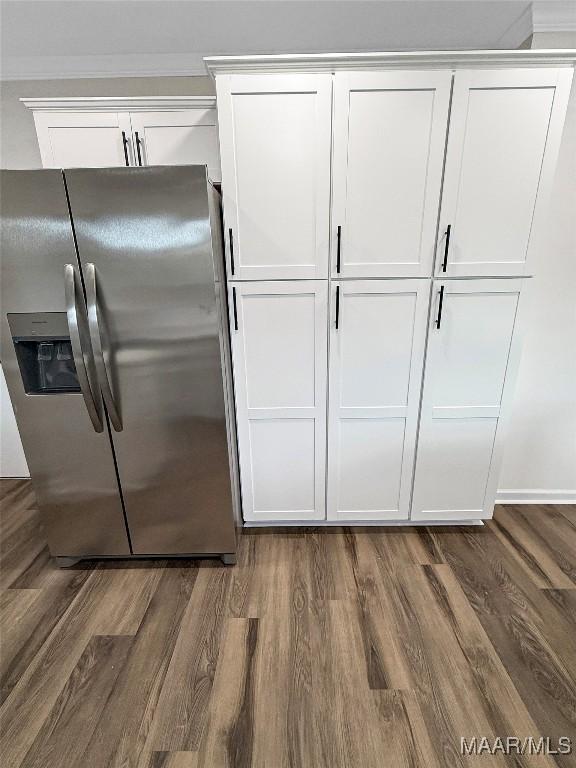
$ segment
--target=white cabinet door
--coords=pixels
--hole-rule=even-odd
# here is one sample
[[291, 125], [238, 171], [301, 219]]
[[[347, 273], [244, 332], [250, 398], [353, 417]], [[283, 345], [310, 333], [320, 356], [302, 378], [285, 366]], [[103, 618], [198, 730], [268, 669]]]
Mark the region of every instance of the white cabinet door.
[[416, 277], [432, 275], [452, 76], [451, 71], [401, 72], [336, 72], [334, 83], [334, 137], [332, 231], [332, 274], [347, 277]]
[[327, 374], [327, 287], [324, 281], [241, 283], [229, 285], [229, 298], [241, 479], [244, 519], [251, 521], [324, 519], [325, 513], [326, 378]]
[[434, 282], [417, 453], [411, 519], [416, 520], [459, 520], [491, 517], [499, 470], [503, 431], [503, 420], [509, 409], [519, 355], [520, 339], [517, 314], [522, 280], [494, 279], [490, 280], [451, 280]]
[[573, 70], [542, 68], [517, 70], [481, 70], [459, 71], [455, 76], [436, 261], [436, 274], [450, 276], [520, 276], [531, 273], [527, 264], [531, 233], [538, 219], [545, 210], [555, 169]]
[[131, 135], [130, 114], [118, 112], [77, 112], [55, 111], [53, 112], [37, 112], [34, 117], [43, 167], [56, 168], [89, 167], [111, 167], [135, 164]]
[[279, 74], [217, 76], [217, 91], [228, 276], [242, 280], [301, 278], [326, 278], [328, 271], [330, 178], [331, 104], [331, 74]]
[[408, 519], [410, 499], [430, 289], [430, 280], [386, 280], [382, 281], [344, 281], [332, 286], [331, 306], [328, 489], [328, 519], [365, 520]]
[[130, 116], [136, 149], [136, 154], [142, 165], [177, 165], [198, 164], [207, 165], [209, 178], [216, 182], [221, 180], [217, 127], [217, 114], [214, 108], [184, 110], [137, 112], [132, 112]]

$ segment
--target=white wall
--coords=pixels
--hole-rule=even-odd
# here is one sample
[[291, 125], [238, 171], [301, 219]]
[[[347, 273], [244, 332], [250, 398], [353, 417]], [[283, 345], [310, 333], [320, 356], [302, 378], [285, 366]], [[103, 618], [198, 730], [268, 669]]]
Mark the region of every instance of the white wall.
[[[530, 292], [526, 333], [509, 434], [507, 440], [499, 486], [508, 498], [576, 501], [576, 83], [573, 84], [556, 176], [546, 223], [534, 235], [533, 243], [536, 266]], [[569, 33], [552, 34], [536, 32], [531, 39], [531, 48], [575, 47], [576, 37]]]
[[19, 436], [16, 423], [3, 372], [0, 366], [0, 477], [29, 477], [29, 472]]

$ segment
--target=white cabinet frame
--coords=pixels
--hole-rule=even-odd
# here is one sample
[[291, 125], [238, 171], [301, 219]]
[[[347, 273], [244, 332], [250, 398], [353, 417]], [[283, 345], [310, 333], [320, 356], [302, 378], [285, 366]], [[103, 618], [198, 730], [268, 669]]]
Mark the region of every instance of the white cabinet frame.
[[[244, 519], [249, 521], [316, 520], [325, 518], [327, 332], [327, 281], [294, 281], [272, 282], [259, 282], [229, 283], [228, 288], [237, 421], [238, 444]], [[313, 392], [307, 404], [290, 405], [290, 394], [283, 394], [288, 400], [281, 406], [265, 407], [251, 404], [249, 380], [256, 384], [253, 377], [258, 375], [251, 369], [247, 343], [252, 341], [252, 351], [259, 343], [258, 339], [247, 339], [246, 322], [246, 301], [271, 300], [305, 296], [313, 301], [313, 339], [307, 339], [313, 346], [313, 371], [304, 372], [313, 379]], [[313, 432], [313, 455], [306, 473], [314, 476], [314, 502], [305, 509], [290, 509], [258, 508], [254, 486], [259, 469], [255, 455], [252, 431], [254, 423], [258, 429], [258, 422], [269, 426], [269, 451], [266, 458], [271, 456], [281, 470], [291, 458], [283, 452], [282, 426], [289, 422], [308, 423]], [[281, 314], [281, 323], [288, 331], [282, 339], [282, 329], [272, 331], [263, 323], [254, 329], [255, 334], [262, 334], [263, 341], [271, 333], [277, 333], [276, 338], [268, 341], [277, 345], [279, 356], [284, 349], [288, 358], [298, 357], [298, 349], [285, 349], [284, 345], [293, 343], [290, 336], [290, 326], [295, 320], [288, 302]], [[279, 428], [274, 436], [274, 424]]]
[[[327, 516], [329, 520], [365, 521], [409, 519], [409, 515], [428, 311], [431, 281], [427, 279], [354, 280], [331, 283], [331, 320], [330, 341]], [[389, 465], [382, 465], [380, 472], [395, 475], [385, 478], [386, 489], [380, 488], [371, 497], [383, 493], [396, 496], [394, 505], [386, 508], [344, 509], [338, 495], [344, 478], [348, 487], [358, 484], [358, 495], [362, 495], [362, 484], [367, 482], [360, 465], [355, 472], [351, 467], [343, 468], [344, 428], [353, 424], [357, 433], [354, 439], [361, 444], [354, 447], [363, 466], [370, 465], [370, 480], [379, 483], [378, 472], [374, 465], [385, 457]], [[362, 371], [360, 379], [352, 387], [350, 375], [346, 370], [345, 352], [353, 357], [360, 355]], [[355, 302], [356, 311], [363, 300], [370, 302], [358, 325], [357, 318], [353, 329], [348, 328], [350, 302]], [[395, 311], [402, 310], [406, 328], [396, 329], [393, 324]], [[376, 444], [371, 444], [370, 427], [380, 427]], [[366, 382], [372, 375], [381, 383], [377, 386]], [[387, 378], [395, 382], [390, 391], [386, 392]], [[362, 326], [364, 322], [373, 323], [373, 332]], [[356, 398], [365, 401], [360, 405], [353, 405]], [[360, 338], [353, 339], [354, 331], [359, 332]], [[361, 432], [367, 424], [369, 432]]]
[[[221, 178], [216, 109], [212, 108], [196, 108], [191, 110], [187, 109], [151, 111], [140, 111], [129, 113], [134, 141], [138, 141], [142, 165], [179, 164], [177, 146], [171, 152], [165, 147], [166, 135], [181, 129], [188, 129], [188, 142], [195, 133], [202, 141], [197, 150], [199, 156], [198, 163], [206, 163], [208, 167], [208, 176], [213, 181], [219, 182]], [[157, 153], [154, 131], [161, 132], [165, 139], [160, 144], [160, 149]], [[193, 164], [194, 158], [186, 160]]]
[[[106, 150], [106, 159], [104, 163], [96, 161], [95, 166], [122, 166], [135, 164], [134, 146], [132, 142], [132, 132], [129, 112], [80, 111], [41, 111], [34, 113], [34, 117], [42, 164], [46, 168], [76, 167], [80, 167], [75, 164], [59, 162], [54, 143], [54, 133], [60, 129], [77, 133], [73, 139], [70, 135], [67, 141], [82, 144], [77, 154], [90, 158], [91, 154], [96, 154], [99, 148], [90, 143], [100, 130], [105, 133], [107, 141], [112, 140], [111, 144]], [[126, 142], [124, 146], [123, 138]]]
[[[530, 275], [530, 237], [537, 223], [546, 213], [557, 160], [573, 74], [573, 69], [542, 68], [538, 69], [489, 69], [459, 70], [455, 73], [437, 247], [435, 273], [437, 277], [509, 277]], [[477, 182], [472, 190], [478, 201], [473, 207], [478, 216], [482, 215], [482, 198], [489, 199], [493, 194], [489, 170], [470, 142], [480, 141], [484, 132], [471, 118], [471, 95], [479, 92], [499, 94], [504, 89], [518, 93], [531, 91], [536, 95], [549, 91], [551, 102], [549, 112], [539, 114], [542, 122], [547, 123], [544, 141], [537, 150], [539, 138], [519, 130], [516, 144], [520, 155], [524, 141], [524, 157], [540, 161], [537, 179], [524, 180], [519, 191], [525, 196], [523, 212], [517, 211], [519, 217], [526, 219], [528, 205], [531, 212], [521, 231], [516, 230], [517, 249], [513, 254], [507, 243], [507, 229], [490, 220], [475, 223], [492, 239], [479, 258], [467, 258], [459, 215], [461, 198], [471, 190], [465, 185], [469, 174], [476, 178], [479, 171], [485, 188]], [[504, 213], [508, 206], [514, 206], [516, 190], [512, 187], [497, 190], [505, 199], [500, 209]], [[481, 114], [475, 113], [477, 120], [486, 120], [486, 129], [494, 131], [488, 103]], [[515, 179], [522, 177], [524, 163], [518, 167]], [[526, 114], [526, 127], [530, 128], [532, 114]], [[463, 236], [474, 244], [474, 235]], [[491, 258], [495, 251], [499, 251], [499, 259]], [[471, 140], [468, 133], [475, 130]], [[520, 239], [526, 244], [520, 247]]]
[[[33, 112], [43, 167], [71, 167], [70, 163], [58, 161], [52, 145], [51, 130], [59, 128], [68, 129], [78, 129], [78, 142], [84, 142], [80, 153], [80, 167], [91, 167], [90, 152], [87, 135], [81, 132], [92, 129], [93, 139], [97, 141], [97, 129], [116, 129], [113, 139], [113, 155], [108, 154], [105, 164], [109, 166], [134, 166], [151, 164], [189, 164], [191, 159], [182, 160], [174, 155], [174, 147], [171, 156], [165, 152], [156, 155], [153, 148], [149, 148], [146, 131], [154, 128], [170, 130], [170, 128], [197, 128], [212, 132], [213, 137], [203, 137], [203, 147], [198, 153], [203, 156], [198, 160], [194, 157], [192, 163], [208, 164], [209, 176], [213, 181], [220, 181], [219, 150], [218, 146], [216, 96], [166, 96], [162, 97], [83, 97], [61, 98], [26, 98], [19, 100]], [[140, 142], [137, 148], [136, 133]]]
[[[413, 493], [411, 520], [458, 521], [492, 517], [507, 422], [510, 414], [516, 377], [521, 353], [523, 316], [520, 297], [527, 279], [493, 279], [433, 280]], [[431, 496], [436, 494], [435, 490], [449, 484], [459, 498], [470, 498], [479, 489], [469, 490], [465, 473], [473, 461], [478, 461], [474, 478], [485, 477], [480, 505], [468, 503], [446, 507], [431, 503]], [[471, 354], [472, 346], [465, 346], [462, 356], [454, 358], [454, 350], [461, 349], [468, 334], [476, 338], [475, 356]], [[501, 330], [490, 326], [499, 310], [503, 321]], [[477, 297], [482, 303], [481, 314], [473, 315], [472, 304]], [[454, 461], [465, 471], [460, 474], [454, 470]], [[483, 337], [485, 320], [490, 335]], [[502, 308], [498, 296], [508, 303]], [[446, 378], [445, 370], [451, 370], [450, 377]], [[477, 384], [478, 392], [472, 391]]]
[[[332, 78], [327, 74], [294, 74], [236, 75], [219, 77], [216, 82], [218, 106], [227, 269], [229, 280], [306, 279], [326, 278], [328, 274], [330, 183], [331, 110]], [[236, 100], [245, 96], [252, 98], [257, 95], [263, 98], [285, 95], [291, 97], [313, 95], [315, 99], [314, 119], [306, 127], [313, 136], [315, 165], [313, 169], [314, 180], [312, 229], [314, 244], [308, 253], [302, 253], [292, 246], [291, 239], [302, 223], [285, 211], [287, 221], [282, 232], [265, 233], [258, 245], [248, 249], [243, 239], [242, 221], [250, 222], [251, 227], [262, 213], [243, 203], [243, 189], [247, 189], [253, 197], [256, 189], [266, 194], [266, 166], [257, 168], [256, 178], [240, 178], [238, 166], [239, 147], [236, 133], [235, 116]], [[290, 253], [290, 263], [272, 263], [266, 259], [273, 252]], [[277, 155], [283, 152], [282, 137], [278, 136]]]
[[[432, 273], [452, 80], [452, 71], [335, 72], [334, 78], [333, 163], [331, 227], [331, 277], [375, 278], [380, 277], [429, 277]], [[371, 94], [384, 105], [383, 98], [388, 97], [388, 120], [395, 122], [389, 127], [396, 140], [411, 130], [418, 141], [418, 163], [409, 151], [405, 158], [384, 155], [390, 174], [381, 173], [378, 167], [368, 169], [370, 155], [391, 151], [384, 145], [386, 138], [367, 134], [377, 141], [371, 146], [368, 139], [361, 136], [367, 129], [364, 121], [356, 127], [351, 145], [352, 101], [354, 97], [366, 100]], [[381, 210], [382, 217], [371, 211], [370, 222], [378, 232], [369, 243], [362, 241], [362, 208], [367, 205], [376, 207], [380, 197], [395, 203], [396, 194], [411, 207], [410, 216], [414, 218], [403, 235], [394, 231], [395, 221], [385, 219], [386, 210]], [[362, 163], [362, 179], [356, 178], [356, 163]], [[405, 240], [411, 230], [412, 243], [408, 245]]]

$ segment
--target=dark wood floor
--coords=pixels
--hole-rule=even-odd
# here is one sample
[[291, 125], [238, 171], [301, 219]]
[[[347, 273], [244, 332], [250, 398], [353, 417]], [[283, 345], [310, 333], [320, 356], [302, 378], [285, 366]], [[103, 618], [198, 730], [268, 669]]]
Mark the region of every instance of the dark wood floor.
[[241, 537], [238, 567], [225, 569], [218, 561], [150, 561], [86, 564], [61, 572], [49, 558], [28, 481], [2, 481], [1, 695], [3, 716], [0, 761], [4, 768], [129, 768], [177, 768], [235, 766], [326, 768], [445, 768], [449, 766], [575, 766], [576, 756], [544, 757], [461, 756], [461, 736], [570, 736], [576, 742], [576, 507], [501, 507], [487, 527], [249, 531]]

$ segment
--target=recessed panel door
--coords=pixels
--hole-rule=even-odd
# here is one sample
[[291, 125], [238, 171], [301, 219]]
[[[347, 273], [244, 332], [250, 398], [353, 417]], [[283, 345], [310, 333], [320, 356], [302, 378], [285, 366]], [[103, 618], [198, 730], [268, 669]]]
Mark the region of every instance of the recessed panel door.
[[244, 518], [251, 521], [324, 519], [325, 515], [325, 449], [327, 338], [327, 284], [321, 281], [289, 282], [238, 283], [230, 286], [231, 328]]
[[328, 254], [330, 188], [331, 74], [294, 74], [285, 75], [236, 75], [217, 77], [217, 88], [228, 277], [235, 280], [321, 278], [328, 276]]
[[491, 517], [498, 476], [503, 432], [503, 418], [507, 413], [513, 388], [519, 353], [518, 309], [522, 280], [451, 280], [434, 282], [426, 359], [426, 369], [422, 402], [411, 519], [458, 520]]
[[406, 277], [431, 276], [433, 263], [452, 74], [448, 71], [426, 72], [337, 72], [334, 77], [334, 137], [332, 231], [332, 274], [347, 277]]
[[388, 280], [384, 281], [343, 281], [332, 286], [331, 303], [328, 492], [328, 519], [367, 520], [408, 519], [409, 510], [430, 285], [430, 280]]
[[436, 275], [441, 276], [519, 276], [531, 274], [528, 260], [532, 233], [540, 217], [545, 214], [558, 153], [572, 77], [571, 69], [542, 68], [538, 69], [473, 70], [456, 72], [452, 103], [436, 262]]
[[139, 165], [207, 165], [209, 178], [213, 181], [221, 181], [216, 108], [166, 111], [132, 112], [130, 116], [136, 151], [136, 160]]
[[55, 111], [35, 113], [35, 120], [43, 166], [54, 168], [73, 168], [110, 167], [135, 165], [135, 154], [131, 139], [130, 114], [121, 112], [70, 112]]

